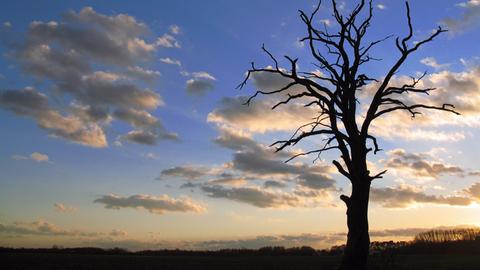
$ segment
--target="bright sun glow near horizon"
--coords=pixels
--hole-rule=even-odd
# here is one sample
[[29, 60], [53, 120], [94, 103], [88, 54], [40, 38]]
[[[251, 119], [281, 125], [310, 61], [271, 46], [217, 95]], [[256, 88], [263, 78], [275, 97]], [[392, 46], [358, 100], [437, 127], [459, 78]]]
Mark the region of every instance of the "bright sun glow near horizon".
[[[246, 106], [245, 101], [258, 89], [276, 89], [286, 81], [266, 73], [256, 74], [243, 89], [237, 89], [253, 60], [258, 67], [272, 67], [272, 61], [262, 50], [262, 44], [279, 59], [285, 54], [299, 59], [298, 68], [306, 72], [320, 72], [302, 39], [307, 32], [299, 16], [298, 10], [313, 11], [318, 1], [221, 1], [33, 1], [19, 0], [2, 3], [0, 14], [0, 246], [17, 247], [85, 246], [108, 247], [118, 246], [133, 250], [161, 248], [212, 249], [273, 246], [308, 246], [323, 248], [344, 243], [346, 238], [346, 208], [338, 196], [349, 193], [350, 185], [331, 163], [339, 154], [333, 151], [317, 156], [302, 156], [285, 164], [290, 156], [322, 145], [322, 137], [311, 138], [293, 148], [277, 153], [269, 145], [278, 140], [288, 139], [297, 128], [311, 119], [315, 112], [293, 103], [271, 110], [277, 100], [272, 97], [259, 97]], [[439, 25], [449, 30], [413, 54], [394, 77], [395, 82], [405, 82], [426, 71], [421, 86], [437, 88], [431, 96], [418, 98], [454, 104], [461, 116], [434, 111], [413, 118], [402, 111], [379, 119], [371, 129], [383, 151], [368, 155], [370, 167], [376, 172], [388, 170], [383, 179], [374, 179], [370, 195], [369, 223], [372, 240], [407, 240], [428, 229], [480, 226], [480, 166], [478, 162], [480, 130], [480, 52], [477, 45], [480, 32], [480, 2], [475, 0], [410, 1], [415, 32], [412, 44], [427, 37]], [[403, 36], [408, 32], [404, 1], [374, 0], [374, 16], [367, 40], [375, 40], [392, 34]], [[373, 48], [372, 56], [383, 60], [370, 62], [362, 72], [380, 78], [398, 55], [393, 37]], [[318, 13], [318, 24], [331, 31], [336, 31], [329, 1], [324, 1]], [[370, 97], [373, 82], [359, 94], [360, 112]], [[349, 13], [354, 1], [347, 0], [338, 5], [342, 12]]]

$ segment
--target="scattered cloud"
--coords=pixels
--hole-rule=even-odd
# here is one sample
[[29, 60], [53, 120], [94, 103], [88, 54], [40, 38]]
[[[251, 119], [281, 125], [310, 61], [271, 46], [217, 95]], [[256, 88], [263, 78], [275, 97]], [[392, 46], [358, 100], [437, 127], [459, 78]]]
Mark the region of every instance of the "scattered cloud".
[[[252, 101], [249, 106], [245, 106], [247, 97], [223, 98], [219, 107], [208, 115], [207, 121], [216, 124], [220, 130], [220, 136], [214, 140], [218, 145], [235, 151], [232, 160], [227, 163], [233, 171], [239, 172], [248, 179], [252, 178], [268, 181], [279, 175], [289, 175], [290, 179], [281, 178], [288, 183], [295, 183], [297, 190], [299, 187], [310, 188], [308, 192], [332, 188], [327, 183], [328, 176], [321, 180], [327, 174], [328, 168], [319, 173], [306, 173], [306, 168], [303, 174], [298, 170], [302, 165], [277, 163], [279, 156], [275, 157], [268, 153], [263, 146], [252, 141], [249, 134], [263, 133], [275, 131], [291, 131], [311, 121], [317, 114], [313, 111], [309, 112], [302, 104], [288, 104], [273, 111], [270, 109], [281, 99], [272, 96], [267, 99], [258, 98]], [[411, 123], [409, 113], [394, 113], [387, 117], [377, 119], [372, 128], [373, 134], [389, 139], [419, 140], [456, 141], [464, 139], [466, 135], [458, 126], [474, 127], [480, 125], [480, 112], [474, 104], [480, 97], [479, 68], [470, 66], [462, 72], [443, 70], [426, 76], [418, 87], [436, 87], [429, 97], [425, 97], [412, 94], [408, 99], [416, 103], [435, 105], [446, 103], [454, 104], [462, 115], [462, 119], [439, 112], [433, 112], [427, 116], [418, 116], [415, 123]], [[416, 179], [436, 179], [442, 175], [466, 176], [469, 172], [458, 166], [450, 164], [426, 154], [409, 154], [400, 149], [389, 152], [390, 156], [385, 162], [387, 167]], [[454, 205], [468, 205], [472, 202], [470, 198], [459, 196], [439, 196], [429, 195], [408, 188], [400, 189], [399, 200], [386, 202], [386, 206], [403, 206], [415, 203], [432, 203]], [[289, 83], [288, 79], [276, 77], [266, 72], [252, 76], [253, 85], [264, 91], [272, 91], [283, 87]], [[232, 188], [219, 187], [210, 195], [246, 202], [236, 195], [241, 191], [255, 193], [258, 186], [243, 185]], [[411, 82], [409, 78], [401, 76], [393, 79], [392, 84], [400, 85]], [[422, 61], [438, 69], [447, 67], [431, 58]], [[376, 196], [381, 196], [381, 192], [393, 191], [379, 189]], [[300, 89], [291, 88], [288, 93], [294, 93]], [[367, 86], [363, 94], [369, 94], [368, 88], [374, 85]], [[288, 186], [279, 190], [288, 190]], [[250, 188], [243, 191], [239, 188]]]
[[312, 166], [308, 166], [302, 163], [285, 163], [284, 159], [294, 154], [292, 152], [286, 151], [275, 153], [274, 149], [265, 146], [256, 142], [246, 134], [230, 129], [221, 129], [220, 135], [214, 140], [218, 145], [237, 151], [233, 153], [232, 161], [229, 164], [230, 168], [234, 169], [250, 176], [255, 176], [259, 178], [269, 178], [274, 177], [278, 179], [283, 177], [286, 180], [296, 179], [300, 185], [307, 186], [317, 189], [325, 189], [332, 188], [334, 184], [334, 180], [327, 175], [331, 172], [330, 167], [323, 164], [316, 164]]
[[210, 74], [206, 72], [194, 72], [190, 74], [194, 77], [186, 81], [186, 89], [188, 94], [191, 95], [198, 96], [202, 96], [214, 89], [214, 85], [213, 83], [216, 79], [215, 77]]
[[430, 195], [424, 193], [421, 189], [408, 185], [400, 185], [396, 187], [374, 188], [376, 187], [371, 187], [370, 197], [372, 202], [378, 203], [385, 207], [392, 208], [403, 208], [418, 204], [422, 204], [426, 203], [431, 204], [439, 204], [455, 206], [468, 206], [474, 202], [471, 198], [464, 196], [452, 196]]
[[[332, 233], [315, 233], [293, 234], [271, 235], [262, 235], [254, 237], [237, 239], [215, 240], [183, 243], [194, 249], [207, 250], [212, 250], [236, 248], [246, 248], [257, 249], [262, 247], [271, 246], [297, 247], [302, 246], [310, 246], [316, 248], [329, 248], [334, 245], [344, 244], [346, 240], [347, 232], [336, 232]], [[405, 240], [412, 239], [416, 234], [432, 230], [433, 229], [441, 229], [445, 230], [455, 228], [471, 228], [477, 226], [469, 225], [461, 225], [459, 226], [441, 226], [433, 228], [404, 228], [382, 229], [370, 229], [370, 236], [373, 241], [382, 240], [386, 237], [396, 239], [400, 238]]]
[[480, 6], [480, 1], [476, 0], [469, 0], [466, 2], [462, 2], [457, 4], [458, 6], [466, 8], [470, 8]]
[[209, 185], [222, 185], [233, 186], [238, 187], [246, 185], [249, 181], [254, 180], [251, 178], [247, 178], [244, 176], [238, 176], [227, 173], [222, 173], [224, 174], [219, 175], [219, 177], [211, 180], [207, 182]]
[[25, 160], [30, 159], [26, 156], [15, 154], [16, 155], [12, 155], [11, 158], [11, 159], [16, 160]]
[[[97, 12], [92, 7], [85, 7], [78, 12], [70, 11], [64, 15], [62, 20], [46, 22], [36, 21], [32, 22], [18, 45], [9, 47], [11, 56], [18, 62], [22, 72], [40, 81], [48, 81], [52, 85], [50, 93], [55, 102], [50, 102], [50, 98], [42, 91], [30, 87], [0, 91], [0, 107], [21, 116], [32, 119], [52, 136], [62, 138], [69, 141], [93, 147], [108, 147], [105, 131], [110, 125], [112, 111], [130, 109], [147, 114], [163, 105], [162, 97], [152, 89], [140, 87], [142, 82], [152, 82], [161, 75], [158, 71], [148, 69], [142, 66], [155, 59], [155, 53], [162, 44], [157, 44], [146, 39], [150, 31], [147, 25], [126, 14], [108, 16]], [[154, 144], [160, 140], [175, 138], [163, 128], [159, 128], [159, 119], [153, 126], [142, 130], [133, 130], [122, 136], [132, 142]], [[177, 42], [166, 37], [166, 41], [171, 41], [175, 47]]]
[[169, 48], [181, 48], [181, 46], [179, 42], [177, 41], [175, 37], [169, 34], [165, 34], [163, 35], [157, 39], [156, 44], [158, 46]]
[[209, 174], [209, 169], [204, 167], [192, 166], [187, 165], [183, 166], [179, 166], [163, 170], [161, 173], [160, 177], [157, 179], [163, 179], [169, 177], [176, 177], [190, 180], [194, 180], [205, 176]]
[[466, 173], [464, 169], [458, 166], [452, 165], [435, 158], [427, 153], [409, 153], [402, 149], [395, 149], [393, 150], [387, 151], [388, 159], [384, 162], [386, 167], [395, 171], [398, 173], [403, 174], [414, 179], [424, 179], [428, 180], [437, 179], [443, 175], [455, 175], [463, 178]]
[[210, 74], [206, 72], [202, 71], [198, 72], [192, 72], [193, 77], [197, 79], [201, 79], [214, 80], [212, 81], [216, 80], [216, 78]]
[[428, 57], [421, 59], [420, 62], [421, 63], [427, 66], [429, 66], [435, 69], [436, 70], [448, 68], [451, 65], [449, 64], [439, 64], [435, 58], [433, 57]]
[[382, 4], [377, 4], [376, 7], [381, 10], [385, 10], [387, 8], [386, 5]]
[[49, 240], [62, 241], [59, 239], [69, 239], [69, 242], [77, 242], [77, 246], [80, 246], [87, 242], [106, 241], [116, 242], [120, 241], [128, 236], [128, 232], [123, 230], [113, 229], [109, 232], [102, 232], [90, 231], [79, 229], [66, 229], [47, 221], [41, 219], [33, 222], [25, 222], [19, 221], [8, 224], [0, 223], [0, 235], [16, 238], [21, 238], [27, 236], [33, 236], [48, 237]]
[[468, 188], [467, 187], [464, 191], [467, 195], [471, 197], [475, 200], [480, 201], [480, 183], [476, 183], [474, 184]]
[[300, 37], [299, 39], [298, 37], [294, 44], [295, 46], [296, 47], [300, 49], [305, 47], [305, 42], [301, 41]]
[[328, 27], [332, 25], [332, 23], [330, 19], [322, 19], [318, 21]]
[[[271, 246], [297, 247], [304, 246], [310, 246], [318, 249], [323, 248], [329, 248], [334, 245], [344, 244], [346, 239], [346, 232], [335, 232], [331, 233], [314, 233], [292, 234], [264, 235], [259, 235], [254, 237], [231, 239], [200, 241], [171, 241], [159, 240], [143, 241], [131, 239], [114, 240], [112, 239], [103, 239], [93, 240], [86, 242], [88, 246], [99, 246], [105, 248], [111, 248], [120, 246], [125, 247], [131, 250], [158, 249], [172, 249], [177, 248], [191, 250], [209, 250], [232, 249], [241, 249], [245, 248], [252, 249], [257, 249], [262, 247]], [[469, 225], [461, 225], [457, 226], [442, 226], [431, 228], [420, 228], [376, 229], [369, 230], [372, 241], [379, 241], [387, 239], [394, 239], [411, 240], [416, 234], [434, 229], [445, 230], [456, 228], [471, 228], [477, 226]]]
[[319, 201], [322, 198], [315, 197], [310, 200], [305, 197], [298, 196], [294, 193], [279, 191], [273, 191], [265, 190], [259, 187], [254, 186], [250, 187], [235, 187], [229, 188], [218, 185], [202, 185], [201, 190], [207, 194], [207, 196], [214, 198], [222, 198], [249, 204], [261, 208], [274, 208], [297, 207], [309, 207], [318, 206]]
[[456, 34], [462, 33], [470, 29], [478, 26], [480, 21], [480, 2], [477, 0], [469, 0], [466, 2], [462, 2], [456, 5], [464, 10], [460, 18], [446, 18], [441, 21], [448, 29], [451, 33]]
[[304, 233], [306, 234], [288, 235], [264, 235], [251, 238], [224, 240], [201, 241], [190, 243], [194, 249], [207, 250], [213, 250], [237, 248], [238, 249], [244, 248], [255, 249], [268, 246], [272, 247], [273, 246], [294, 247], [307, 246], [326, 248], [345, 241], [345, 236], [338, 234], [314, 234]]
[[27, 156], [15, 154], [10, 157], [14, 160], [32, 160], [38, 162], [49, 162], [49, 158], [48, 155], [37, 152], [34, 152]]
[[278, 181], [270, 180], [266, 181], [265, 181], [263, 186], [266, 188], [285, 188], [287, 186], [286, 183]]
[[32, 222], [16, 222], [12, 224], [4, 224], [0, 223], [0, 234], [6, 234], [16, 236], [30, 235], [51, 236], [59, 236], [82, 237], [96, 237], [101, 235], [101, 233], [95, 232], [91, 232], [80, 230], [70, 230], [64, 229], [52, 223], [48, 222], [44, 220], [39, 220]]
[[207, 80], [190, 79], [186, 81], [186, 86], [187, 92], [191, 95], [203, 96], [204, 95], [208, 92], [214, 89], [214, 86], [212, 82]]
[[169, 57], [164, 57], [166, 58], [160, 58], [160, 61], [166, 64], [175, 65], [176, 65], [180, 67], [181, 67], [181, 63], [180, 61]]
[[169, 28], [169, 30], [172, 34], [177, 35], [181, 33], [182, 32], [181, 28], [177, 25], [171, 25]]
[[236, 97], [224, 97], [220, 102], [220, 106], [207, 115], [207, 121], [221, 125], [227, 125], [239, 129], [246, 130], [250, 132], [261, 133], [276, 131], [291, 131], [296, 129], [302, 125], [311, 122], [316, 115], [314, 110], [307, 109], [301, 104], [297, 104], [293, 103], [282, 106], [274, 110], [270, 109], [277, 103], [272, 99], [256, 99], [248, 106], [244, 104], [248, 98], [244, 96], [238, 96]]
[[[409, 113], [404, 111], [399, 111], [387, 114], [375, 120], [372, 124], [371, 128], [372, 134], [391, 140], [395, 139], [410, 140], [456, 141], [463, 140], [467, 136], [464, 129], [460, 129], [457, 127], [476, 127], [480, 126], [480, 110], [477, 105], [480, 101], [480, 68], [477, 66], [470, 66], [461, 72], [456, 72], [445, 70], [433, 73], [426, 76], [419, 82], [418, 87], [423, 88], [436, 88], [428, 96], [411, 93], [406, 96], [402, 99], [405, 103], [410, 104], [418, 103], [438, 106], [445, 103], [453, 104], [461, 116], [439, 111], [424, 111], [424, 114], [418, 115], [413, 119]], [[400, 86], [406, 83], [411, 83], [411, 79], [405, 76], [401, 76], [394, 79], [391, 84]], [[366, 87], [364, 95], [368, 95], [377, 85], [374, 83]]]
[[197, 189], [208, 196], [214, 198], [220, 198], [248, 204], [262, 208], [309, 207], [322, 205], [327, 206], [332, 206], [330, 192], [335, 190], [334, 181], [329, 175], [331, 167], [320, 164], [311, 167], [301, 163], [286, 163], [281, 159], [291, 156], [291, 152], [274, 153], [273, 149], [267, 147], [254, 141], [248, 134], [238, 130], [227, 128], [220, 128], [220, 135], [213, 141], [220, 146], [234, 151], [232, 160], [220, 166], [214, 167], [207, 167], [187, 165], [174, 167], [161, 172], [160, 179], [174, 177], [186, 181], [180, 188]]
[[153, 70], [144, 69], [144, 68], [137, 66], [133, 66], [135, 67], [128, 67], [126, 72], [125, 74], [130, 77], [136, 78], [147, 82], [151, 82], [158, 78], [161, 75], [159, 71]]
[[81, 117], [73, 115], [64, 116], [58, 111], [52, 108], [48, 104], [48, 100], [47, 96], [32, 88], [27, 88], [19, 90], [10, 90], [0, 91], [0, 107], [13, 112], [18, 115], [34, 119], [39, 127], [46, 130], [54, 137], [59, 137], [77, 143], [94, 147], [107, 147], [107, 142], [106, 137], [102, 129], [98, 123], [94, 122], [90, 122], [86, 123]]
[[201, 213], [206, 211], [205, 207], [198, 203], [193, 201], [189, 198], [180, 198], [178, 199], [172, 198], [167, 195], [154, 196], [141, 194], [124, 197], [113, 194], [104, 195], [94, 201], [94, 203], [98, 203], [103, 204], [106, 209], [120, 209], [125, 208], [144, 209], [155, 214], [164, 214], [167, 212], [188, 212]]
[[412, 237], [412, 238], [416, 235], [423, 232], [430, 230], [432, 230], [428, 228], [399, 228], [395, 229], [391, 229], [375, 230], [371, 230], [369, 233], [371, 237]]
[[155, 153], [149, 152], [144, 154], [143, 153], [143, 157], [148, 158], [146, 159], [154, 160], [158, 158], [158, 157]]
[[66, 205], [62, 203], [57, 203], [59, 202], [55, 203], [54, 204], [54, 208], [56, 212], [63, 213], [69, 213], [73, 212], [77, 210], [75, 207]]
[[123, 230], [113, 229], [109, 234], [110, 236], [117, 237], [126, 237], [128, 236], [128, 232]]
[[[62, 228], [56, 225], [43, 220], [31, 222], [16, 222], [9, 224], [0, 223], [0, 234], [11, 237], [36, 236], [45, 236], [55, 240], [61, 243], [60, 237], [68, 238], [70, 243], [65, 246], [90, 246], [104, 248], [109, 248], [120, 247], [135, 251], [143, 250], [168, 249], [201, 250], [238, 249], [244, 248], [255, 249], [268, 246], [278, 246], [291, 247], [310, 246], [316, 248], [328, 248], [334, 245], [344, 244], [346, 237], [346, 232], [319, 233], [287, 234], [279, 234], [261, 235], [245, 238], [199, 241], [170, 241], [158, 239], [154, 236], [147, 240], [131, 238], [126, 230], [114, 229], [108, 232], [95, 232], [80, 230], [71, 230]], [[460, 225], [456, 226], [443, 226], [432, 228], [416, 228], [370, 229], [370, 235], [373, 241], [385, 239], [387, 237], [390, 239], [412, 239], [416, 234], [434, 229], [470, 228], [476, 226], [470, 225]]]
[[31, 159], [38, 162], [48, 162], [49, 160], [49, 159], [48, 155], [37, 152], [35, 152], [30, 155], [30, 157]]
[[120, 139], [139, 143], [149, 145], [155, 145], [157, 141], [162, 140], [178, 140], [177, 134], [168, 132], [159, 119], [153, 116], [146, 111], [142, 110], [137, 110], [130, 108], [125, 109], [123, 108], [114, 111], [113, 116], [117, 119], [124, 121], [136, 128], [135, 130], [129, 132], [125, 135], [121, 136]]
[[472, 70], [480, 66], [480, 56], [473, 56], [475, 57], [465, 58], [460, 58], [459, 60], [462, 65], [468, 70]]

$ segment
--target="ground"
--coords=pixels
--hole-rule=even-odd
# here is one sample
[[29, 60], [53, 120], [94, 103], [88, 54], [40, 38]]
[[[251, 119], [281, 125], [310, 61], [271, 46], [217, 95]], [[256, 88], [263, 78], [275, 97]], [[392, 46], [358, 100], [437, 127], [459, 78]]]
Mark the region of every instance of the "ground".
[[[83, 270], [90, 269], [113, 269], [117, 270], [128, 269], [140, 269], [144, 270], [153, 269], [180, 270], [221, 270], [225, 269], [232, 270], [264, 270], [268, 269], [277, 270], [307, 270], [336, 269], [341, 256], [223, 256], [150, 256], [128, 255], [93, 255], [71, 254], [26, 254], [4, 253], [0, 255], [1, 269], [8, 270], [12, 269], [47, 270], [53, 270], [60, 269], [64, 270], [77, 269]], [[371, 257], [369, 269], [375, 270], [388, 269], [457, 270], [469, 270], [480, 269], [480, 257], [473, 255], [397, 255], [391, 256], [379, 255]]]

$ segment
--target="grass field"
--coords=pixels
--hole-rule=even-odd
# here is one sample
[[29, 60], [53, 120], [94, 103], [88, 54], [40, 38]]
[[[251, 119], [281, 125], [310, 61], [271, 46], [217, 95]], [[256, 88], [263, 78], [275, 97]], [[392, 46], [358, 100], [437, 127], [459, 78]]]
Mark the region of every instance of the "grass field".
[[[227, 257], [217, 256], [213, 257], [203, 256], [150, 256], [128, 255], [94, 255], [72, 254], [26, 254], [4, 253], [0, 255], [1, 269], [24, 269], [35, 270], [40, 269], [44, 270], [77, 269], [85, 270], [90, 269], [121, 269], [147, 270], [151, 269], [180, 270], [256, 270], [265, 269], [291, 270], [336, 269], [340, 260], [340, 256], [231, 256]], [[480, 257], [473, 255], [402, 255], [400, 256], [372, 256], [370, 262], [370, 269], [409, 269], [442, 270], [480, 270]]]

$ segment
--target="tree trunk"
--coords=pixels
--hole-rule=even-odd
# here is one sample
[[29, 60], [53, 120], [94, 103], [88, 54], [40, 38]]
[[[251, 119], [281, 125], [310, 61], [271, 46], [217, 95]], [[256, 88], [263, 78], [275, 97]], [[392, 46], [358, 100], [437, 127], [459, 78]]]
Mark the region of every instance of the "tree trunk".
[[346, 247], [344, 251], [344, 255], [341, 263], [340, 270], [365, 270], [367, 266], [367, 261], [369, 253], [369, 247], [370, 243], [368, 223], [368, 205], [369, 199], [370, 181], [366, 179], [362, 179], [362, 181], [354, 182], [352, 184], [352, 193], [349, 199], [346, 195], [343, 199], [347, 206], [347, 215], [348, 235]]

